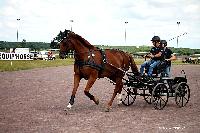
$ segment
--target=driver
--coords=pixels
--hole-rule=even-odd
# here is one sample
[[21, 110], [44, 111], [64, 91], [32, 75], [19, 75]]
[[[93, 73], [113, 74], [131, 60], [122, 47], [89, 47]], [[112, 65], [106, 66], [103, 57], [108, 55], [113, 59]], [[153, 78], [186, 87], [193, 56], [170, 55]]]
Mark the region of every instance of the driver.
[[151, 41], [152, 41], [152, 42], [154, 46], [155, 47], [152, 47], [149, 54], [145, 56], [147, 56], [151, 58], [151, 60], [147, 61], [144, 62], [141, 66], [140, 70], [140, 74], [143, 75], [145, 67], [149, 66], [149, 68], [147, 74], [148, 76], [152, 76], [153, 70], [160, 62], [162, 58], [161, 55], [162, 57], [162, 48], [160, 48], [160, 37], [158, 36], [154, 36]]

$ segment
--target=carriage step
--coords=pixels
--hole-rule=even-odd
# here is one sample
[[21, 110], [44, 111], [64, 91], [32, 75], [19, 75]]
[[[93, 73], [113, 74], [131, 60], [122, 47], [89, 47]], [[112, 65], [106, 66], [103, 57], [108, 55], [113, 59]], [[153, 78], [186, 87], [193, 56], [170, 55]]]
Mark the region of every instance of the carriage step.
[[145, 85], [152, 86], [154, 84], [152, 83], [145, 83], [147, 82], [143, 83]]
[[161, 80], [164, 81], [169, 81], [167, 82], [172, 81], [175, 80], [171, 77], [162, 77]]

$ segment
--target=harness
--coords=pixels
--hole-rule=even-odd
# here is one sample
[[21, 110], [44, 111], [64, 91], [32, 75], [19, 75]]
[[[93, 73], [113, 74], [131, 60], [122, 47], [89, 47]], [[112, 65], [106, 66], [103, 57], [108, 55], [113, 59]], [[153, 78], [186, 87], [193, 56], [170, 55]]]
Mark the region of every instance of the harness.
[[81, 60], [77, 59], [77, 56], [76, 55], [81, 53], [75, 53], [75, 64], [79, 66], [79, 67], [88, 66], [93, 68], [99, 71], [100, 71], [104, 70], [105, 66], [106, 62], [107, 64], [106, 54], [105, 56], [105, 51], [101, 49], [96, 50], [99, 51], [101, 54], [102, 60], [101, 64], [97, 64], [95, 61], [94, 56], [95, 56], [94, 51], [97, 51], [95, 50], [89, 50], [88, 55], [88, 59], [86, 60]]

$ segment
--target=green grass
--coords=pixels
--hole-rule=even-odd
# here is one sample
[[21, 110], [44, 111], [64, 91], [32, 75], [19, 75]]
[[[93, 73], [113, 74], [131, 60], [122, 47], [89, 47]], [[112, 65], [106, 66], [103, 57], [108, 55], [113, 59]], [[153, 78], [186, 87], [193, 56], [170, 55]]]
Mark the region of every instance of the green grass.
[[[42, 60], [38, 60], [22, 61], [16, 61], [18, 60], [13, 61], [9, 61], [0, 60], [0, 72], [7, 71], [13, 71], [24, 70], [36, 68], [54, 67], [61, 66], [65, 66], [74, 64], [74, 59], [65, 59], [63, 60], [59, 59], [55, 59], [57, 60], [46, 61]], [[181, 60], [177, 60], [172, 62], [174, 66], [175, 65], [180, 65], [185, 64], [187, 63], [182, 63], [182, 61]], [[142, 59], [135, 59], [135, 61], [137, 65], [140, 65], [146, 60]], [[11, 62], [12, 62], [12, 66], [11, 63]]]
[[[0, 60], [0, 72], [7, 71], [13, 71], [24, 70], [36, 68], [54, 67], [60, 66], [64, 66], [69, 65], [74, 63], [74, 59], [68, 59], [60, 60], [62, 59], [58, 59], [54, 60], [47, 61], [43, 60], [38, 60], [22, 61], [24, 60], [16, 61], [18, 60], [10, 61]], [[12, 61], [12, 66], [11, 64]]]
[[[173, 63], [171, 64], [176, 65], [183, 65], [188, 63], [183, 63], [182, 60], [176, 60], [171, 62]], [[140, 64], [144, 63], [145, 60], [143, 59], [134, 59], [137, 65], [142, 65]]]

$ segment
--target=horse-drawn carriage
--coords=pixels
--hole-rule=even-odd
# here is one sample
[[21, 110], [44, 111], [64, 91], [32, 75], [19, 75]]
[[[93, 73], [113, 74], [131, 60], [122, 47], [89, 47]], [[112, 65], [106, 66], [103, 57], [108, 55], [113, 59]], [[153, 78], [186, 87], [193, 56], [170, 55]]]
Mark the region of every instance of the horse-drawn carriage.
[[143, 96], [145, 101], [149, 104], [153, 104], [155, 109], [163, 109], [167, 104], [169, 96], [170, 97], [175, 97], [175, 101], [176, 103], [179, 107], [183, 107], [188, 103], [190, 96], [190, 91], [189, 87], [187, 83], [187, 79], [184, 70], [181, 71], [181, 76], [178, 76], [174, 78], [164, 77], [163, 75], [163, 71], [164, 67], [162, 66], [158, 66], [160, 67], [155, 68], [157, 73], [155, 74], [156, 76], [151, 78], [145, 75], [141, 76], [137, 76], [133, 74], [135, 73], [130, 72], [126, 73], [126, 78], [124, 78], [124, 84], [122, 94], [122, 103], [127, 106], [131, 105], [133, 104], [135, 100], [137, 95]]
[[[113, 49], [107, 49], [103, 50], [96, 47], [92, 45], [86, 40], [77, 34], [68, 30], [63, 31], [65, 32], [60, 32], [56, 38], [60, 44], [60, 58], [64, 58], [69, 50], [74, 50], [74, 56], [75, 60], [74, 67], [74, 86], [72, 92], [71, 97], [68, 104], [67, 109], [71, 109], [73, 105], [75, 100], [75, 96], [81, 79], [88, 80], [84, 90], [85, 95], [96, 104], [99, 105], [99, 99], [93, 95], [89, 92], [92, 86], [97, 79], [106, 77], [112, 81], [115, 85], [115, 87], [111, 98], [107, 103], [105, 111], [109, 111], [116, 96], [119, 94], [118, 98], [123, 104], [128, 105], [133, 104], [135, 100], [137, 95], [143, 96], [146, 102], [150, 104], [152, 103], [156, 109], [163, 109], [166, 105], [169, 97], [174, 96], [177, 104], [181, 107], [186, 105], [189, 100], [190, 95], [190, 91], [187, 82], [186, 76], [171, 78], [165, 78], [161, 76], [156, 75], [156, 78], [150, 78], [146, 76], [140, 76], [140, 74], [133, 58], [130, 54], [119, 50]], [[157, 75], [162, 71], [162, 64], [157, 71]], [[123, 87], [124, 93], [123, 98], [121, 99], [122, 89]], [[126, 73], [131, 67], [131, 73]], [[124, 78], [125, 73], [128, 78]], [[142, 91], [141, 93], [138, 91]]]

